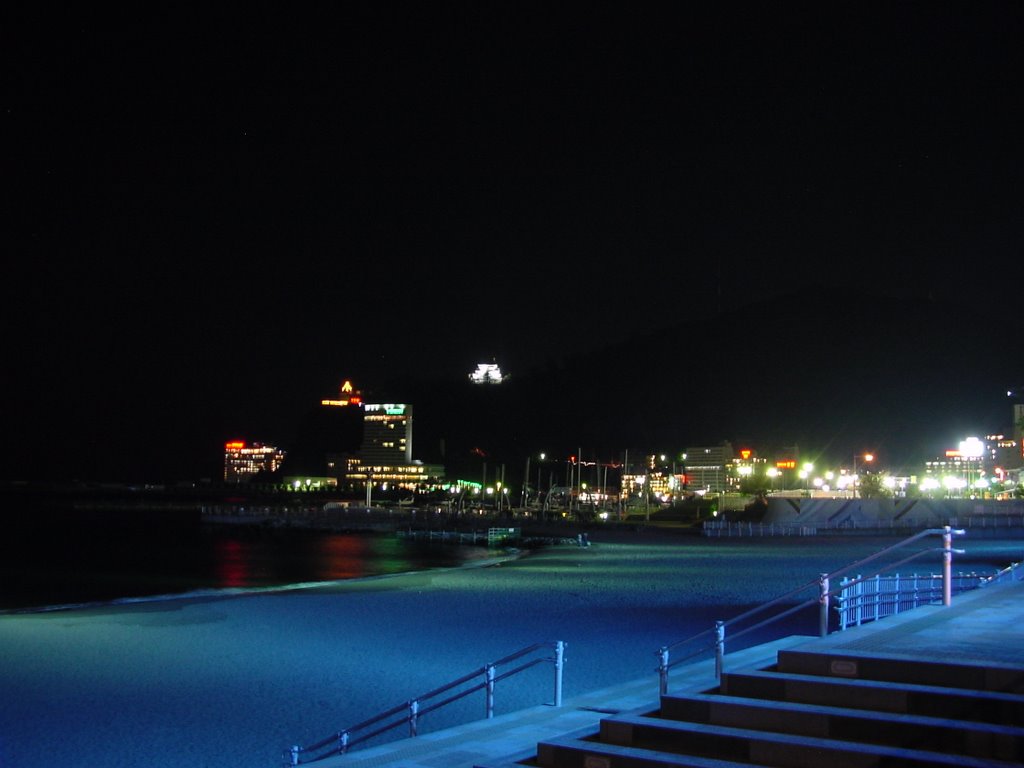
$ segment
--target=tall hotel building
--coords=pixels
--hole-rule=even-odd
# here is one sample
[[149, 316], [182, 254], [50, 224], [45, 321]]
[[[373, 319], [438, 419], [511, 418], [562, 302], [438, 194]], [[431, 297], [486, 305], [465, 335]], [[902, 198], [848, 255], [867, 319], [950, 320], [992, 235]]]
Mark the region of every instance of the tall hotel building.
[[362, 423], [363, 433], [358, 452], [354, 454], [329, 455], [327, 459], [328, 468], [337, 474], [339, 480], [351, 489], [364, 488], [368, 485], [392, 485], [411, 489], [441, 481], [444, 475], [443, 467], [423, 464], [412, 459], [413, 408], [411, 404], [395, 403], [365, 403], [347, 380], [343, 385], [338, 400], [322, 400], [322, 405], [330, 407], [361, 407], [363, 414]]
[[363, 420], [364, 430], [362, 443], [360, 449], [360, 457], [364, 464], [408, 464], [412, 462], [412, 404], [363, 404], [364, 416]]

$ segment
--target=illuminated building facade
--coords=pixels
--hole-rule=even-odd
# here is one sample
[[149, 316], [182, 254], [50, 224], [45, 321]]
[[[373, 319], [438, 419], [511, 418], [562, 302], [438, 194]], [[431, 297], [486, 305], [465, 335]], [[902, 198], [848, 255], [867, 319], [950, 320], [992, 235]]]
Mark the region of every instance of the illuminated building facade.
[[406, 463], [382, 464], [366, 463], [357, 457], [346, 457], [344, 471], [345, 484], [352, 490], [364, 488], [369, 484], [382, 489], [397, 488], [411, 491], [419, 489], [434, 489], [447, 485], [444, 480], [445, 471], [443, 466], [424, 464], [418, 461]]
[[660, 464], [656, 455], [650, 455], [646, 457], [644, 469], [640, 472], [624, 472], [621, 477], [621, 496], [625, 499], [632, 497], [651, 501], [668, 502], [679, 496], [687, 482], [687, 475], [681, 471], [682, 467], [672, 463], [671, 467], [665, 464], [663, 455]]
[[357, 449], [340, 452], [329, 452], [326, 457], [327, 471], [349, 490], [360, 490], [371, 486], [382, 489], [397, 488], [409, 490], [439, 486], [445, 477], [443, 466], [425, 464], [412, 459], [413, 405], [405, 403], [367, 403], [349, 381], [345, 381], [336, 397], [322, 400], [321, 406], [332, 409], [357, 408], [361, 413], [361, 438]]
[[942, 487], [952, 495], [966, 495], [984, 491], [992, 480], [1002, 480], [1009, 467], [1003, 465], [1008, 458], [1012, 461], [1017, 449], [1016, 441], [1000, 435], [990, 435], [983, 441], [976, 437], [969, 437], [961, 441], [956, 449], [947, 450], [944, 457], [926, 463], [922, 487], [927, 490]]
[[321, 405], [327, 407], [346, 407], [352, 405], [358, 405], [362, 402], [361, 394], [357, 391], [349, 380], [345, 380], [339, 389], [339, 393], [335, 398], [321, 399]]
[[1021, 441], [1015, 437], [1010, 437], [1000, 434], [986, 436], [987, 455], [990, 460], [986, 469], [991, 473], [998, 474], [998, 469], [1008, 470], [1021, 468], [1024, 463], [1022, 456]]
[[692, 447], [688, 448], [684, 454], [685, 468], [689, 488], [696, 492], [703, 490], [710, 493], [720, 493], [725, 491], [735, 473], [734, 461], [735, 457], [731, 443], [724, 441], [721, 445]]
[[638, 498], [652, 501], [666, 502], [671, 500], [681, 487], [682, 483], [679, 477], [664, 471], [656, 470], [649, 470], [643, 473], [623, 474], [621, 482], [621, 498]]
[[363, 404], [363, 439], [359, 451], [359, 457], [363, 464], [395, 465], [396, 464], [412, 464], [412, 404]]
[[285, 457], [285, 452], [273, 446], [256, 443], [250, 445], [243, 441], [228, 441], [225, 446], [224, 473], [224, 482], [229, 483], [246, 483], [260, 472], [272, 473], [278, 469]]
[[728, 481], [730, 490], [739, 490], [741, 484], [745, 478], [750, 478], [760, 474], [766, 474], [768, 460], [757, 456], [753, 450], [748, 448], [739, 449], [738, 455], [733, 460], [734, 472], [730, 472]]

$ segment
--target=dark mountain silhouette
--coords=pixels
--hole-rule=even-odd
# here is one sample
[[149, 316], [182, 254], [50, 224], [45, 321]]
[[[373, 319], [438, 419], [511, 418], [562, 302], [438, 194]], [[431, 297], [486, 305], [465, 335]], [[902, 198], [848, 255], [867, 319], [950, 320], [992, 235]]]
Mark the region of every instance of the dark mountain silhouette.
[[1022, 325], [1011, 306], [979, 307], [973, 311], [924, 297], [874, 296], [821, 288], [749, 304], [729, 312], [686, 317], [675, 326], [513, 374], [501, 385], [472, 385], [466, 376], [444, 380], [392, 382], [387, 387], [416, 405], [414, 455], [447, 464], [451, 477], [466, 472], [478, 477], [485, 461], [520, 477], [527, 457], [543, 450], [563, 460], [582, 448], [585, 458], [613, 462], [629, 449], [631, 456], [660, 452], [675, 454], [690, 446], [730, 441], [767, 455], [797, 445], [803, 457], [840, 462], [865, 449], [875, 451], [888, 467], [908, 465], [939, 455], [963, 435], [1011, 430], [1012, 412], [1006, 397], [1007, 385], [1024, 377], [1020, 355], [1014, 353]]

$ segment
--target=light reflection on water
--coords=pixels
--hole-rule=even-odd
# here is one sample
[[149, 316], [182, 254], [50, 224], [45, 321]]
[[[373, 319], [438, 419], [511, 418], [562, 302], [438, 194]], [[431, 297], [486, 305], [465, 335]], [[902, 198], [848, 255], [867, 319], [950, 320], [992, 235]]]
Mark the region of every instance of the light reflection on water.
[[455, 566], [482, 555], [482, 548], [406, 540], [393, 535], [292, 531], [201, 530], [172, 536], [162, 536], [139, 530], [113, 532], [108, 529], [100, 535], [90, 530], [69, 536], [65, 530], [49, 536], [38, 533], [7, 549], [0, 565], [0, 610], [97, 602], [127, 598], [184, 593], [210, 589], [254, 589], [350, 579], [398, 572]]

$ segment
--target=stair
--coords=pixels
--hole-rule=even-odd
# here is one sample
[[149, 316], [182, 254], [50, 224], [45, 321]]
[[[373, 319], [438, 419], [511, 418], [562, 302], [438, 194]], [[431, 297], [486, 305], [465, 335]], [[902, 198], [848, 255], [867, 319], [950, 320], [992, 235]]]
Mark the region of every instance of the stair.
[[696, 768], [724, 768], [766, 766], [847, 768], [865, 766], [1019, 766], [1024, 764], [1024, 668], [1006, 664], [957, 661], [930, 662], [879, 654], [805, 650], [801, 648], [778, 650], [776, 665], [724, 673], [718, 686], [709, 690], [665, 694], [652, 712], [650, 708], [604, 717], [596, 731], [538, 742], [536, 757], [522, 764], [549, 768], [653, 768], [657, 766], [692, 766]]

